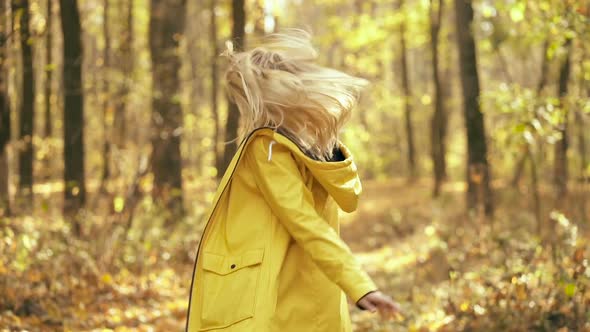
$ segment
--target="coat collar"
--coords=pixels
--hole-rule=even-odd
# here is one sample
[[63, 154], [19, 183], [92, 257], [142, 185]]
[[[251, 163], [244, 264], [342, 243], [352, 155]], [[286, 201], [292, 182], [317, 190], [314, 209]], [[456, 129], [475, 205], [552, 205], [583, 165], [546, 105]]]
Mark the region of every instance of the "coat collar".
[[346, 159], [339, 161], [335, 161], [325, 162], [314, 159], [310, 157], [294, 142], [288, 137], [282, 134], [271, 127], [259, 127], [250, 132], [241, 142], [235, 155], [222, 179], [222, 185], [225, 185], [229, 180], [241, 158], [242, 153], [249, 143], [257, 136], [264, 135], [285, 146], [290, 150], [297, 159], [304, 163], [318, 181], [344, 211], [349, 212], [356, 210], [359, 196], [362, 191], [361, 183], [358, 175], [357, 168], [350, 150], [342, 141], [338, 140], [337, 144]]

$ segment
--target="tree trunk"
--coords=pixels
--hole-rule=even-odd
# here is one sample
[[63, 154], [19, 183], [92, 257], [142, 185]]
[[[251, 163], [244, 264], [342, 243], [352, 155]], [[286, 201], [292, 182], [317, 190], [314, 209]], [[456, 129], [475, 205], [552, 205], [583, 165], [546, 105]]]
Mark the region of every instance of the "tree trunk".
[[[540, 97], [543, 90], [546, 84], [547, 80], [547, 76], [549, 68], [549, 63], [547, 55], [549, 44], [549, 39], [545, 39], [543, 46], [543, 56], [541, 66], [541, 71], [539, 81], [536, 89], [537, 97]], [[526, 161], [527, 155], [526, 153], [521, 155], [516, 165], [514, 174], [511, 183], [513, 186], [517, 186], [521, 179], [524, 168]]]
[[34, 80], [33, 61], [29, 23], [30, 14], [29, 12], [29, 0], [12, 0], [12, 7], [14, 20], [19, 19], [20, 45], [23, 69], [22, 84], [22, 98], [18, 113], [19, 115], [19, 140], [22, 145], [19, 152], [19, 202], [27, 209], [32, 208], [33, 190], [32, 192], [33, 178], [33, 139], [35, 87]]
[[46, 56], [45, 79], [45, 89], [44, 98], [45, 108], [44, 137], [47, 138], [51, 137], [53, 131], [51, 117], [51, 102], [52, 90], [53, 72], [54, 68], [52, 55], [53, 47], [53, 33], [52, 29], [53, 25], [53, 0], [47, 0], [47, 10], [46, 33]]
[[585, 115], [582, 110], [578, 110], [575, 114], [576, 121], [578, 128], [578, 151], [580, 158], [580, 167], [581, 175], [583, 178], [589, 165], [588, 161], [586, 141], [586, 137], [585, 135], [587, 128], [585, 125]]
[[580, 190], [580, 221], [583, 223], [587, 223], [589, 214], [588, 215], [587, 208], [588, 187], [587, 185], [589, 177], [588, 176], [588, 163], [587, 152], [586, 139], [585, 132], [587, 131], [587, 127], [585, 126], [584, 115], [582, 110], [577, 110], [576, 115], [576, 121], [578, 128], [578, 152], [580, 156], [580, 176], [581, 186], [582, 190]]
[[[8, 167], [8, 163], [6, 149], [11, 137], [11, 113], [8, 93], [7, 88], [6, 55], [6, 42], [8, 38], [7, 34], [8, 28], [4, 16], [0, 18], [0, 217], [10, 215], [10, 208]], [[7, 9], [5, 1], [0, 0], [0, 13], [5, 14]]]
[[536, 161], [530, 147], [527, 144], [526, 151], [526, 155], [529, 160], [530, 164], [531, 180], [531, 187], [533, 199], [533, 206], [537, 227], [537, 233], [541, 238], [542, 234], [542, 217], [541, 202], [539, 186], [538, 181], [538, 171]]
[[435, 183], [434, 185], [433, 196], [437, 197], [440, 193], [440, 189], [446, 175], [445, 144], [447, 121], [447, 117], [444, 105], [442, 86], [440, 81], [439, 70], [439, 35], [442, 18], [444, 0], [438, 0], [438, 7], [436, 11], [434, 10], [435, 2], [432, 0], [430, 1], [431, 37], [431, 43], [435, 104], [434, 114], [431, 120], [431, 153], [432, 157]]
[[112, 132], [110, 128], [112, 127], [109, 120], [109, 113], [111, 110], [110, 104], [111, 100], [110, 96], [109, 73], [110, 68], [111, 42], [109, 26], [109, 16], [110, 0], [104, 0], [103, 7], [103, 33], [104, 41], [102, 75], [102, 95], [103, 123], [103, 164], [100, 188], [101, 193], [102, 192], [106, 191], [106, 181], [110, 178], [111, 174], [110, 164]]
[[[186, 47], [190, 65], [190, 78], [191, 82], [190, 97], [190, 111], [196, 118], [200, 118], [202, 114], [201, 110], [201, 106], [206, 98], [203, 92], [203, 86], [204, 76], [201, 74], [203, 65], [202, 60], [198, 55], [203, 53], [204, 49], [199, 41], [200, 33], [203, 29], [205, 23], [191, 20], [191, 18], [199, 15], [204, 5], [204, 1], [200, 0], [195, 2], [187, 8], [187, 16], [188, 20], [185, 28], [187, 43]], [[202, 174], [203, 163], [202, 152], [203, 154], [202, 144], [188, 144], [188, 149], [186, 158], [189, 162], [190, 167], [198, 174]], [[190, 133], [191, 135], [190, 140], [196, 142], [202, 142], [203, 138], [202, 132], [195, 127]], [[208, 59], [208, 57], [203, 58]]]
[[547, 75], [549, 71], [549, 60], [547, 54], [549, 47], [549, 40], [548, 38], [544, 40], [543, 49], [541, 68], [541, 71], [539, 81], [536, 89], [537, 95], [541, 94], [546, 84], [547, 80]]
[[[404, 119], [406, 135], [407, 149], [407, 158], [410, 178], [412, 179], [416, 178], [417, 174], [414, 137], [412, 119], [412, 111], [413, 101], [410, 83], [409, 80], [409, 71], [407, 57], [406, 34], [406, 26], [405, 15], [400, 24], [400, 28], [399, 34], [401, 50], [400, 60], [401, 64], [401, 72], [404, 108]], [[404, 0], [399, 0], [399, 8], [403, 11], [404, 4]]]
[[133, 4], [132, 0], [125, 2], [121, 2], [122, 5], [126, 5], [127, 8], [121, 8], [122, 11], [126, 12], [126, 28], [123, 42], [121, 44], [119, 53], [120, 57], [121, 72], [123, 73], [123, 78], [116, 101], [113, 127], [114, 131], [113, 136], [113, 142], [117, 147], [121, 148], [125, 146], [127, 126], [126, 115], [127, 107], [134, 64], [133, 52], [134, 32], [133, 28], [134, 24]]
[[210, 41], [212, 49], [211, 68], [211, 107], [214, 124], [213, 142], [212, 146], [214, 155], [215, 166], [217, 171], [217, 178], [220, 179], [223, 174], [222, 174], [221, 170], [223, 167], [221, 163], [223, 159], [221, 158], [218, 147], [220, 132], [219, 134], [220, 124], [218, 110], [218, 65], [217, 61], [219, 50], [217, 45], [218, 41], [217, 30], [217, 23], [215, 10], [217, 1], [215, 0], [210, 0]]
[[[511, 181], [512, 186], [518, 186], [519, 183], [523, 173], [525, 169], [526, 160], [527, 158], [526, 154], [521, 154], [517, 162], [514, 170], [514, 174]], [[522, 148], [526, 150], [526, 147]]]
[[[62, 23], [63, 41], [63, 62], [64, 110], [64, 212], [65, 216], [74, 216], [79, 210], [83, 208], [86, 200], [86, 191], [84, 162], [85, 158], [84, 139], [84, 100], [82, 78], [82, 66], [83, 52], [80, 20], [77, 0], [60, 0], [60, 14]], [[74, 233], [81, 235], [80, 223], [76, 222], [74, 226]]]
[[[223, 159], [223, 163], [218, 171], [218, 177], [221, 178], [225, 172], [237, 149], [237, 144], [241, 142], [235, 142], [237, 136], [239, 123], [239, 111], [236, 104], [235, 104], [228, 99], [228, 110], [225, 134]], [[232, 33], [232, 39], [234, 50], [238, 52], [244, 50], [245, 34], [245, 23], [246, 15], [244, 7], [244, 0], [232, 0], [232, 16], [233, 20]]]
[[561, 135], [561, 137], [555, 144], [554, 184], [556, 197], [559, 199], [567, 194], [568, 168], [567, 151], [569, 143], [568, 136], [568, 124], [569, 106], [565, 104], [565, 98], [568, 93], [568, 84], [570, 73], [570, 62], [572, 43], [572, 39], [568, 38], [565, 43], [564, 47], [566, 48], [566, 56], [560, 68], [558, 91], [563, 114], [563, 122], [558, 130]]
[[[360, 28], [364, 13], [363, 9], [363, 5], [364, 1], [362, 0], [354, 0], [354, 7], [355, 9], [354, 14], [355, 14], [353, 18], [352, 27], [355, 31]], [[361, 125], [365, 131], [369, 131], [371, 127], [370, 128], [368, 117], [368, 112], [357, 112], [359, 117], [359, 121]], [[333, 44], [330, 50], [331, 54], [337, 46], [337, 44]], [[370, 14], [372, 19], [376, 19], [374, 16], [375, 13], [372, 10]], [[378, 61], [379, 65], [382, 65], [381, 61]], [[329, 58], [332, 58], [332, 55], [328, 55]]]
[[153, 197], [162, 203], [169, 211], [172, 217], [168, 221], [174, 220], [174, 217], [183, 215], [182, 176], [182, 162], [180, 150], [180, 136], [182, 132], [182, 110], [178, 96], [180, 92], [179, 70], [182, 63], [176, 52], [182, 34], [184, 30], [186, 4], [184, 0], [151, 0], [150, 35], [149, 40], [152, 59], [152, 75], [153, 81], [152, 104], [152, 168], [154, 175], [154, 182]]
[[483, 204], [485, 214], [490, 217], [493, 213], [492, 193], [490, 186], [490, 173], [487, 158], [487, 147], [484, 123], [484, 117], [480, 109], [479, 100], [480, 93], [475, 43], [471, 28], [473, 21], [473, 9], [470, 0], [455, 0], [457, 38], [459, 53], [459, 64], [463, 95], [464, 119], [467, 131], [467, 147], [468, 161], [466, 179], [468, 184], [467, 197], [467, 208], [471, 210], [476, 209], [479, 204]]

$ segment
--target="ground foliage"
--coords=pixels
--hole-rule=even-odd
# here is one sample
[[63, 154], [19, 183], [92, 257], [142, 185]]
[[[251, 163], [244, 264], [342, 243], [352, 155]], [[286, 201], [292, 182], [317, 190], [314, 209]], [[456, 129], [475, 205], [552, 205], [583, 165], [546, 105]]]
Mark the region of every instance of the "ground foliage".
[[[400, 180], [367, 182], [360, 211], [342, 217], [342, 235], [383, 290], [400, 302], [406, 314], [394, 321], [382, 321], [379, 316], [350, 307], [355, 331], [590, 331], [590, 289], [589, 251], [586, 225], [579, 225], [564, 212], [548, 212], [543, 234], [537, 235], [534, 218], [521, 207], [527, 203], [514, 203], [514, 196], [522, 195], [512, 189], [500, 189], [500, 211], [492, 221], [462, 214], [462, 192], [449, 183], [441, 199], [433, 200], [429, 197], [430, 183], [422, 182], [410, 185]], [[88, 227], [84, 238], [73, 238], [67, 224], [50, 209], [42, 209], [31, 217], [2, 219], [0, 249], [0, 327], [5, 331], [183, 331], [194, 254], [202, 227], [200, 209], [174, 230], [165, 230], [158, 220], [164, 218], [147, 198], [137, 209], [136, 218], [128, 231], [115, 216], [87, 215]]]

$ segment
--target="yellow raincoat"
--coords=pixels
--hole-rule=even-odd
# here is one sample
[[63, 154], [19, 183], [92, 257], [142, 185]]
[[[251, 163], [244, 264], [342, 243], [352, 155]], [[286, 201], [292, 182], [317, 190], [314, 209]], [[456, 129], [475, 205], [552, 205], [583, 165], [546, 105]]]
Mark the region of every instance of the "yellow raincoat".
[[186, 331], [295, 332], [334, 332], [351, 331], [347, 296], [355, 303], [368, 292], [377, 290], [377, 286], [361, 266], [339, 235], [338, 206], [347, 213], [356, 210], [359, 195], [362, 189], [353, 158], [348, 148], [339, 141], [339, 146], [346, 160], [331, 162], [321, 162], [308, 157], [292, 140], [268, 127], [262, 127], [253, 131], [243, 140], [222, 179], [213, 201], [197, 253], [191, 288]]

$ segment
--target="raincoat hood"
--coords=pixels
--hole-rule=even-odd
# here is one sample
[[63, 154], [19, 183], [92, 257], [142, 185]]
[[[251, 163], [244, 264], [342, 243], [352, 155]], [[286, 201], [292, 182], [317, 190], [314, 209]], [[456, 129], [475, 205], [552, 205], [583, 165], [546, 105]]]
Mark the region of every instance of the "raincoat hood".
[[[347, 212], [351, 212], [355, 211], [358, 205], [359, 196], [362, 191], [362, 187], [355, 164], [351, 152], [345, 144], [338, 140], [338, 145], [345, 159], [341, 161], [332, 161], [326, 162], [316, 160], [310, 157], [294, 142], [284, 135], [275, 131], [271, 128], [264, 127], [256, 130], [263, 134], [270, 135], [276, 142], [287, 146], [296, 157], [303, 162], [317, 180], [332, 197], [343, 211]], [[269, 161], [272, 157], [272, 146], [269, 150]]]

